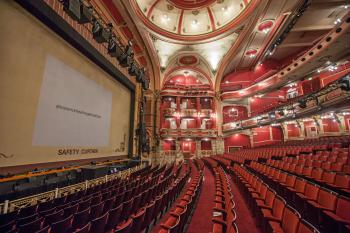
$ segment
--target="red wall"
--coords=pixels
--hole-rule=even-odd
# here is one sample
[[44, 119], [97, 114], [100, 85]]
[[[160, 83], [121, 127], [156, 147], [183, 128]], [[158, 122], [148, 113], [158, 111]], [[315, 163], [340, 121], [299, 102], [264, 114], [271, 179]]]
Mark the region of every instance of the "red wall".
[[231, 146], [241, 146], [244, 148], [249, 148], [251, 147], [250, 142], [250, 137], [244, 134], [235, 134], [228, 137], [224, 138], [224, 141], [225, 153], [228, 153], [228, 147]]
[[167, 140], [163, 141], [163, 150], [166, 151], [172, 150], [176, 150], [176, 145], [174, 140]]
[[[247, 118], [248, 117], [247, 108], [243, 106], [224, 106], [223, 109], [223, 122], [226, 123], [242, 120]], [[237, 116], [230, 116], [230, 112], [233, 108], [237, 110]]]
[[333, 119], [322, 119], [322, 121], [324, 133], [331, 133], [338, 132], [340, 131], [339, 126], [337, 121], [333, 121]]
[[257, 80], [262, 81], [261, 78], [262, 76], [266, 75], [265, 79], [266, 78], [271, 75], [267, 75], [266, 74], [272, 70], [276, 70], [280, 67], [279, 66], [278, 62], [270, 60], [267, 60], [262, 63], [262, 65], [257, 66], [255, 70], [251, 71], [242, 71], [234, 72], [230, 74], [229, 74], [221, 80], [222, 86], [228, 86], [224, 83], [228, 80], [229, 84], [234, 85], [241, 84], [243, 89], [244, 87], [250, 86], [253, 82]]
[[201, 150], [211, 150], [212, 149], [211, 142], [212, 141], [201, 141]]
[[300, 131], [299, 126], [298, 128], [296, 124], [288, 124], [287, 127], [288, 134], [288, 138], [293, 137], [300, 137]]
[[271, 127], [271, 134], [270, 131], [270, 126], [265, 126], [263, 127], [255, 128], [251, 131], [253, 131], [253, 146], [256, 147], [260, 146], [273, 144], [279, 142], [283, 140], [283, 135], [282, 131], [280, 127]]
[[190, 152], [191, 154], [195, 154], [196, 150], [196, 143], [192, 141], [184, 141], [180, 143], [181, 147], [181, 151], [184, 152]]

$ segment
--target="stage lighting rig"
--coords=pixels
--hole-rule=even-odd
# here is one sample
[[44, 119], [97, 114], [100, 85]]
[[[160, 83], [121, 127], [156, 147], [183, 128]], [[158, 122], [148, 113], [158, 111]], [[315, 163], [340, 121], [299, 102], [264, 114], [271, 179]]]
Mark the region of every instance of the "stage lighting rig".
[[95, 17], [92, 21], [93, 26], [92, 29], [93, 38], [99, 43], [101, 43], [108, 42], [112, 34], [112, 30], [113, 26], [110, 22], [107, 26], [108, 27], [104, 27], [103, 24], [100, 19], [95, 19]]
[[91, 22], [91, 21], [93, 17], [93, 8], [90, 6], [88, 6], [84, 5], [82, 0], [64, 0], [63, 2], [64, 10], [71, 18], [77, 21], [82, 24], [86, 23]]
[[132, 62], [128, 69], [128, 71], [129, 75], [134, 76], [136, 76], [139, 72], [139, 70], [135, 63], [136, 62]]
[[109, 38], [108, 47], [108, 54], [113, 57], [118, 57], [116, 58], [120, 57], [123, 53], [123, 50], [122, 49], [118, 44], [116, 40], [115, 36], [111, 36], [110, 40]]
[[142, 67], [143, 68], [139, 69], [136, 75], [136, 80], [138, 83], [142, 83], [142, 81], [144, 78], [144, 68]]
[[122, 55], [118, 57], [117, 58], [119, 62], [122, 67], [126, 67], [130, 66], [133, 60], [133, 55], [134, 55], [132, 47], [132, 42], [130, 41], [129, 40], [128, 44], [125, 49], [124, 53], [122, 53]]
[[142, 87], [144, 90], [148, 90], [149, 88], [149, 81], [145, 76], [144, 79], [142, 81]]

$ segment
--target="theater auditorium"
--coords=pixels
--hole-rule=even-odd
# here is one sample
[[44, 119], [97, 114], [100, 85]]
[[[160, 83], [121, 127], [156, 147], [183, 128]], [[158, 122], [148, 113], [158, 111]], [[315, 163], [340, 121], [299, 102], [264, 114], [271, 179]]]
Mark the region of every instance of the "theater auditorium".
[[2, 0], [0, 7], [0, 233], [350, 233], [350, 0]]

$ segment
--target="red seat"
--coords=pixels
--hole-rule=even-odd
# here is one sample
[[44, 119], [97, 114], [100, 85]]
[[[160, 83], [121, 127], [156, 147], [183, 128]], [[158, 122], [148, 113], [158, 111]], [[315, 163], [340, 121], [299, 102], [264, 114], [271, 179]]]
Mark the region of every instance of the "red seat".
[[266, 230], [264, 232], [268, 231], [267, 230], [268, 221], [272, 221], [271, 220], [278, 222], [281, 222], [283, 214], [284, 209], [286, 204], [285, 200], [281, 197], [280, 196], [276, 196], [273, 203], [272, 208], [273, 209], [262, 208], [261, 210], [262, 218], [260, 221], [262, 224], [262, 228]]
[[116, 233], [134, 233], [132, 232], [131, 231], [132, 226], [133, 222], [133, 221], [130, 217], [127, 221], [122, 224], [116, 227], [118, 228], [113, 232]]
[[90, 233], [91, 224], [90, 222], [88, 223], [84, 226], [80, 228], [73, 232], [74, 233]]
[[141, 232], [142, 226], [145, 216], [146, 210], [145, 208], [141, 208], [137, 213], [131, 216], [131, 217], [133, 220], [133, 224], [131, 230], [131, 232]]
[[108, 219], [108, 216], [109, 212], [107, 212], [101, 216], [96, 218], [91, 221], [91, 224], [90, 233], [97, 233], [104, 232], [105, 227]]
[[73, 215], [72, 215], [58, 222], [52, 223], [51, 225], [51, 229], [50, 233], [56, 233], [69, 232], [71, 230], [73, 219]]
[[306, 221], [302, 219], [301, 220], [299, 224], [297, 233], [320, 233], [316, 228]]
[[336, 207], [334, 212], [327, 210], [323, 210], [321, 215], [322, 223], [321, 223], [324, 228], [325, 229], [329, 232], [333, 231], [338, 232], [342, 232], [342, 229], [346, 229], [346, 225], [350, 225], [350, 202], [349, 198], [343, 196], [339, 196], [338, 198]]
[[282, 221], [280, 222], [273, 221], [269, 221], [269, 232], [280, 233], [297, 233], [299, 221], [300, 219], [300, 215], [296, 210], [291, 207], [287, 205], [283, 212], [283, 214]]

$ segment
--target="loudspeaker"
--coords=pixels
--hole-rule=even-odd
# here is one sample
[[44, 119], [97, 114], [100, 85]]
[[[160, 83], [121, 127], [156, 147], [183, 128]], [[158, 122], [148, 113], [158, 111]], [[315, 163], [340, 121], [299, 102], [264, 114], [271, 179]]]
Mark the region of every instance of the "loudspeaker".
[[302, 108], [306, 108], [307, 107], [306, 102], [306, 100], [300, 100], [299, 103], [299, 107]]
[[99, 43], [103, 43], [109, 41], [109, 40], [111, 36], [111, 26], [108, 28], [103, 27], [102, 23], [95, 19], [94, 21], [93, 19], [93, 25], [92, 30], [93, 38]]
[[340, 83], [341, 83], [340, 89], [341, 88], [342, 90], [349, 91], [350, 91], [350, 80], [348, 79], [342, 79]]

